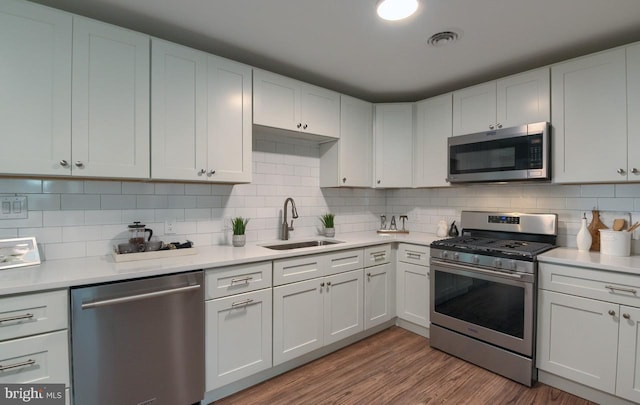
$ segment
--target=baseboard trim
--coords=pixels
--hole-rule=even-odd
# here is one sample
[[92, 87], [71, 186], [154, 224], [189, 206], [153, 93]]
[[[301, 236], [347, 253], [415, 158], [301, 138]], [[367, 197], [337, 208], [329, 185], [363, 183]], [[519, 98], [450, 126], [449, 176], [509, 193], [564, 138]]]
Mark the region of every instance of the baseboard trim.
[[538, 369], [538, 381], [545, 384], [596, 403], [611, 405], [634, 405], [635, 403], [592, 388], [545, 371]]
[[430, 335], [429, 328], [423, 327], [425, 326], [418, 325], [412, 322], [404, 320], [405, 319], [396, 318], [396, 326], [397, 326], [429, 339]]

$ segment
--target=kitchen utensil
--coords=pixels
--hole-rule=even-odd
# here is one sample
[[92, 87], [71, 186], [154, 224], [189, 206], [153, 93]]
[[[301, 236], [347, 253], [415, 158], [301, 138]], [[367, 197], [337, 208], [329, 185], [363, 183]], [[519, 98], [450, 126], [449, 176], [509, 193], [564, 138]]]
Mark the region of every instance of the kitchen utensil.
[[137, 245], [133, 243], [119, 243], [117, 247], [118, 253], [122, 254], [135, 253], [139, 251], [138, 245]]
[[[153, 234], [152, 230], [144, 227], [146, 226], [138, 221], [136, 221], [132, 224], [128, 225], [129, 230], [130, 234], [129, 242], [137, 246], [139, 251], [141, 252], [145, 250], [145, 241], [150, 241]], [[149, 233], [149, 237], [145, 239], [145, 233]]]
[[628, 230], [628, 232], [632, 232], [638, 228], [639, 226], [640, 228], [640, 222], [637, 222], [633, 224]]
[[446, 221], [444, 220], [440, 220], [437, 227], [436, 234], [439, 237], [446, 237], [447, 235], [447, 228], [448, 226]]
[[604, 229], [600, 229], [599, 232], [601, 235], [601, 254], [615, 256], [630, 256], [630, 245], [632, 233], [628, 232], [619, 232], [612, 230]]
[[448, 234], [450, 237], [454, 237], [459, 236], [459, 232], [457, 226], [455, 225], [455, 221], [453, 221], [450, 227]]
[[593, 251], [600, 251], [600, 234], [599, 229], [608, 229], [608, 227], [601, 222], [599, 214], [599, 210], [592, 210], [592, 215], [593, 217], [591, 222], [589, 225], [588, 229], [591, 234], [592, 238], [592, 242], [590, 250]]
[[163, 244], [163, 242], [161, 241], [149, 241], [145, 243], [145, 251], [147, 252], [160, 250], [162, 248]]
[[613, 226], [612, 224], [612, 229], [615, 231], [620, 231], [624, 228], [625, 224], [625, 219], [614, 219]]

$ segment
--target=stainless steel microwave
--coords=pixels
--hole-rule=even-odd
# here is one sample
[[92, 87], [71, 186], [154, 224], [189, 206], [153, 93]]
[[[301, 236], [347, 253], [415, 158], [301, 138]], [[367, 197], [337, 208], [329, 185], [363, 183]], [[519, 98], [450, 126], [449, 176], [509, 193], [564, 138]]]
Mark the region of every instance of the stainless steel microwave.
[[448, 175], [447, 180], [452, 183], [478, 182], [530, 181], [528, 180], [550, 181], [551, 177], [550, 162], [550, 126], [548, 122], [541, 122], [466, 135], [450, 137], [448, 141]]

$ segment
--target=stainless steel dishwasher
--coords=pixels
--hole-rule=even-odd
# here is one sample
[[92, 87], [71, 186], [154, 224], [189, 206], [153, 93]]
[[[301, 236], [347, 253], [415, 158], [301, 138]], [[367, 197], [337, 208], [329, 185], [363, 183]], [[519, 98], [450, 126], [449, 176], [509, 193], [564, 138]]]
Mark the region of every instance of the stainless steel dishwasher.
[[71, 290], [71, 320], [73, 395], [75, 404], [118, 405], [185, 405], [200, 402], [204, 393], [204, 302], [203, 271], [178, 274], [76, 288]]

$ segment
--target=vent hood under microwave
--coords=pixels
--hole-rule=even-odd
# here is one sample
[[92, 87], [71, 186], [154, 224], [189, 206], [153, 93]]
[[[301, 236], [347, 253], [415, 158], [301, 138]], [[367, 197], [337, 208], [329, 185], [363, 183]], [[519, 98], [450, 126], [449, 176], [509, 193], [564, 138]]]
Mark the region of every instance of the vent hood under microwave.
[[532, 181], [550, 181], [551, 177], [550, 162], [550, 126], [548, 122], [540, 122], [467, 135], [449, 137], [448, 142], [448, 175], [447, 180], [452, 183], [481, 182]]

